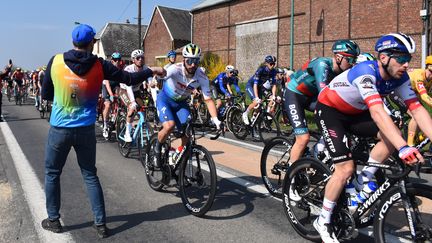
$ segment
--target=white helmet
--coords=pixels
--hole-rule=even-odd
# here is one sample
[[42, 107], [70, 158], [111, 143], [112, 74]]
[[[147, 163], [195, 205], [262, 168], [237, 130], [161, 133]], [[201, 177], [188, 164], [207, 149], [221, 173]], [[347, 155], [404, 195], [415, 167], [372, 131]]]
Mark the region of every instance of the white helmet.
[[190, 43], [183, 48], [182, 53], [183, 57], [188, 58], [200, 58], [201, 54], [201, 50], [198, 45], [191, 43]]
[[227, 65], [225, 69], [225, 71], [231, 71], [235, 70], [235, 67], [232, 65]]
[[139, 49], [134, 50], [131, 54], [131, 58], [133, 59], [139, 56], [144, 56], [144, 54], [143, 50]]

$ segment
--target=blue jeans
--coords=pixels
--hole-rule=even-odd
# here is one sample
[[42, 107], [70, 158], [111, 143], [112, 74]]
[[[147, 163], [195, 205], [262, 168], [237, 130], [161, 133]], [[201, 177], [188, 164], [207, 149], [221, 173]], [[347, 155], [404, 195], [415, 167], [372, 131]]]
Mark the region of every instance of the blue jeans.
[[106, 217], [103, 192], [97, 174], [97, 170], [95, 166], [96, 158], [96, 143], [95, 128], [93, 124], [92, 126], [73, 128], [61, 128], [51, 126], [48, 136], [48, 140], [46, 144], [45, 163], [45, 184], [46, 206], [49, 219], [54, 220], [60, 218], [59, 212], [61, 204], [60, 177], [71, 147], [73, 147], [76, 152], [78, 163], [80, 167], [81, 173], [86, 184], [88, 194], [91, 204], [95, 219], [94, 220], [96, 225], [101, 225], [106, 223]]

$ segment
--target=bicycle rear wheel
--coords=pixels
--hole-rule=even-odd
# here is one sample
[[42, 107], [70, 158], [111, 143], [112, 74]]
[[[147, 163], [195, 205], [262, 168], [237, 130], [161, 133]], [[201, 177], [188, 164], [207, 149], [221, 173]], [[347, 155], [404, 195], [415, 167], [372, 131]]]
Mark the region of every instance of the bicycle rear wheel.
[[190, 149], [192, 149], [191, 155], [186, 154], [181, 162], [181, 165], [179, 173], [179, 184], [182, 201], [187, 211], [195, 216], [203, 216], [211, 208], [216, 194], [217, 180], [216, 169], [214, 161], [209, 151], [200, 145], [196, 145]]
[[[151, 138], [150, 139], [149, 144], [146, 148], [146, 156], [145, 160], [140, 160], [145, 170], [147, 180], [149, 185], [153, 190], [157, 191], [161, 191], [164, 186], [162, 182], [164, 176], [164, 172], [160, 169], [156, 169], [153, 164], [154, 156], [154, 147], [156, 143], [157, 138], [157, 134], [153, 134]], [[162, 147], [162, 151], [166, 151], [167, 145], [168, 144], [163, 144]], [[161, 159], [164, 160], [165, 158], [165, 153], [162, 153]], [[165, 164], [167, 163], [163, 163], [161, 164]]]
[[[407, 184], [406, 189], [409, 202], [410, 202], [413, 209], [411, 212], [411, 220], [407, 217], [405, 204], [399, 187], [392, 188], [383, 198], [378, 208], [379, 209], [375, 217], [374, 224], [374, 236], [375, 242], [394, 242], [398, 241], [421, 242], [432, 242], [432, 187], [424, 184]], [[415, 231], [416, 239], [413, 238], [409, 225], [410, 220], [415, 227]]]
[[288, 167], [288, 162], [290, 154], [291, 149], [294, 141], [285, 137], [275, 137], [266, 144], [263, 150], [261, 157], [260, 164], [261, 175], [264, 184], [270, 194], [278, 198], [282, 198], [282, 185], [285, 174]]
[[227, 121], [228, 121], [229, 130], [232, 132], [237, 139], [244, 140], [248, 134], [248, 126], [244, 124], [242, 117], [243, 112], [239, 109], [234, 107], [231, 115]]
[[[313, 222], [320, 215], [322, 206], [326, 184], [331, 175], [330, 169], [323, 163], [313, 158], [302, 158], [291, 165], [285, 176], [283, 184], [283, 204], [284, 210], [289, 221], [298, 234], [299, 234], [304, 238], [313, 241], [317, 241], [321, 240], [320, 236], [313, 226]], [[291, 199], [293, 192], [297, 193], [300, 199], [296, 200]]]

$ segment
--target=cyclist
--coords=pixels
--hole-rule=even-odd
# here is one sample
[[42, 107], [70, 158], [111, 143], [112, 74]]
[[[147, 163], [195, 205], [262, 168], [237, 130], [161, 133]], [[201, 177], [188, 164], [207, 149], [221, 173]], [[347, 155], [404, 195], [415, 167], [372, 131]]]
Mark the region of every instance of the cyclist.
[[376, 58], [373, 54], [366, 52], [364, 52], [359, 55], [358, 56], [356, 62], [356, 64], [360, 63], [364, 61], [372, 61], [376, 60]]
[[44, 65], [41, 69], [39, 73], [38, 74], [38, 81], [36, 85], [38, 87], [39, 93], [38, 97], [39, 101], [39, 105], [38, 110], [41, 111], [42, 109], [42, 100], [41, 96], [42, 84], [45, 74], [46, 66]]
[[[408, 71], [409, 76], [411, 81], [411, 86], [415, 93], [417, 94], [418, 98], [428, 105], [430, 107], [432, 107], [432, 98], [428, 94], [428, 92], [432, 86], [432, 56], [427, 56], [425, 61], [426, 69], [412, 69]], [[414, 138], [416, 134], [418, 126], [415, 119], [411, 119], [408, 124], [408, 131], [407, 142], [409, 146], [414, 146]], [[412, 115], [409, 110], [408, 113], [411, 117]]]
[[[11, 60], [10, 63], [7, 65], [2, 73], [0, 73], [0, 80], [6, 77], [7, 77], [11, 70], [12, 66]], [[2, 93], [0, 89], [0, 122], [4, 121], [3, 120], [2, 115]]]
[[[162, 89], [163, 83], [165, 79], [163, 78], [157, 78], [156, 75], [150, 83], [149, 83], [151, 95], [153, 99], [154, 104], [156, 104], [158, 94], [160, 89]], [[167, 54], [167, 56], [169, 63], [167, 63], [164, 67], [165, 70], [167, 70], [170, 66], [174, 64], [176, 60], [176, 53], [174, 50], [170, 50]]]
[[284, 101], [284, 108], [286, 111], [295, 136], [295, 141], [290, 152], [289, 163], [293, 163], [301, 157], [309, 142], [310, 137], [306, 121], [305, 108], [313, 112], [318, 94], [335, 76], [352, 67], [356, 63], [356, 58], [360, 53], [359, 47], [354, 41], [348, 40], [337, 40], [332, 47], [333, 57], [322, 57], [314, 58], [303, 65], [302, 68], [290, 76], [290, 80], [288, 84], [283, 97]]
[[38, 86], [37, 84], [39, 80], [39, 72], [41, 71], [39, 68], [35, 70], [36, 71], [32, 73], [32, 84], [34, 97], [35, 101], [35, 106], [37, 110], [39, 106], [39, 95], [40, 91]]
[[167, 57], [169, 61], [169, 63], [164, 66], [164, 69], [167, 70], [171, 65], [175, 64], [176, 60], [176, 56], [177, 56], [176, 52], [174, 50], [170, 50], [167, 54]]
[[214, 80], [212, 80], [211, 84], [211, 88], [214, 100], [215, 98], [216, 100], [216, 107], [218, 111], [222, 105], [221, 97], [226, 97], [224, 98], [230, 99], [233, 94], [233, 92], [231, 88], [231, 84], [235, 86], [236, 92], [237, 94], [241, 94], [241, 91], [239, 86], [238, 85], [238, 77], [237, 79], [238, 71], [232, 65], [228, 65], [225, 67], [225, 71], [218, 74]]
[[272, 94], [271, 98], [276, 97], [276, 70], [274, 69], [276, 64], [276, 57], [270, 55], [265, 57], [264, 65], [259, 67], [255, 73], [248, 81], [246, 87], [246, 91], [252, 101], [252, 103], [247, 107], [246, 111], [242, 114], [243, 122], [247, 125], [249, 125], [249, 120], [248, 115], [251, 110], [259, 104], [261, 103], [261, 99], [263, 94], [271, 90]]
[[[187, 100], [195, 88], [201, 87], [202, 94], [206, 103], [213, 122], [219, 130], [220, 122], [217, 117], [217, 111], [214, 102], [211, 98], [211, 92], [209, 88], [209, 81], [204, 71], [198, 67], [200, 61], [201, 51], [198, 45], [191, 43], [183, 48], [182, 52], [183, 58], [183, 62], [172, 65], [168, 68], [167, 73], [166, 80], [162, 90], [158, 96], [156, 105], [160, 122], [162, 123], [162, 128], [159, 132], [157, 141], [154, 149], [155, 155], [153, 163], [157, 167], [161, 167], [160, 155], [161, 157], [161, 144], [164, 143], [168, 136], [173, 130], [175, 125], [180, 132], [182, 125], [186, 123], [190, 114], [189, 107]], [[183, 147], [187, 142], [187, 137], [184, 136], [180, 139]]]
[[[111, 104], [114, 100], [114, 94], [115, 94], [118, 87], [119, 87], [119, 83], [114, 81], [105, 80], [103, 81], [102, 90], [102, 96], [104, 99], [104, 108], [102, 113], [103, 117], [103, 137], [107, 139], [109, 135], [108, 131], [108, 127], [109, 113]], [[114, 52], [111, 56], [111, 63], [118, 68], [121, 69], [121, 54], [117, 52]]]
[[13, 72], [12, 76], [12, 80], [13, 79], [15, 83], [14, 84], [14, 92], [18, 92], [13, 94], [16, 96], [21, 93], [21, 90], [24, 83], [24, 73], [20, 67], [19, 67]]
[[[407, 72], [412, 55], [415, 51], [415, 44], [412, 38], [402, 33], [392, 33], [379, 37], [374, 49], [378, 52], [378, 60], [362, 62], [334, 78], [330, 83], [319, 95], [315, 113], [315, 118], [319, 128], [323, 134], [325, 143], [335, 165], [335, 170], [326, 186], [323, 207], [320, 215], [313, 224], [324, 242], [338, 242], [330, 224], [333, 209], [347, 181], [354, 172], [354, 162], [347, 143], [346, 132], [360, 136], [373, 137], [378, 136], [379, 140], [370, 153], [369, 162], [383, 162], [396, 147], [399, 152], [399, 157], [406, 163], [410, 165], [419, 161], [423, 162], [423, 158], [416, 148], [408, 146], [400, 132], [384, 109], [382, 97], [394, 91], [402, 98], [421, 128], [428, 137], [432, 137], [432, 120], [425, 108], [421, 106], [410, 84], [410, 79]], [[369, 181], [378, 168], [366, 166], [358, 177], [356, 188], [361, 191], [364, 182]]]
[[[132, 142], [131, 132], [132, 128], [132, 118], [133, 114], [136, 110], [138, 105], [143, 106], [144, 104], [141, 97], [141, 89], [142, 85], [145, 91], [147, 85], [147, 80], [141, 83], [136, 85], [130, 86], [124, 84], [120, 84], [121, 89], [120, 90], [120, 96], [124, 103], [126, 104], [127, 108], [126, 125], [126, 129], [124, 137], [124, 142]], [[125, 67], [125, 71], [132, 73], [140, 71], [145, 69], [148, 67], [144, 63], [144, 53], [141, 49], [137, 49], [131, 52], [131, 58], [133, 63]]]

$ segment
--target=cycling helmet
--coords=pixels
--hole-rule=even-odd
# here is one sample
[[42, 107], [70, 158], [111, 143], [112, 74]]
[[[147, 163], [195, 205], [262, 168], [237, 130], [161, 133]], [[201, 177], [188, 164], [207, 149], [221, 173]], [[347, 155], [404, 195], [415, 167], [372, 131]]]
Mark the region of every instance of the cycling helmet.
[[21, 68], [19, 67], [16, 68], [17, 71], [21, 71]]
[[427, 56], [425, 61], [425, 65], [432, 65], [432, 55], [428, 56]]
[[176, 52], [174, 50], [170, 50], [167, 54], [167, 56], [168, 58], [172, 56], [176, 57], [174, 56], [176, 56]]
[[183, 48], [182, 53], [183, 57], [188, 58], [199, 58], [201, 55], [201, 50], [199, 46], [195, 44], [191, 43], [190, 43]]
[[47, 67], [45, 64], [42, 68], [43, 71], [45, 71]]
[[235, 67], [231, 65], [227, 65], [225, 69], [225, 71], [229, 72], [228, 71], [230, 72], [235, 70]]
[[280, 68], [276, 68], [276, 73], [280, 74], [284, 74], [285, 73], [284, 69]]
[[265, 62], [268, 63], [275, 63], [277, 59], [276, 58], [275, 56], [269, 55], [265, 57]]
[[415, 52], [415, 43], [413, 39], [409, 36], [402, 33], [390, 33], [379, 38], [375, 46], [375, 51], [379, 52], [398, 52], [407, 53], [411, 54]]
[[115, 52], [110, 56], [114, 59], [120, 59], [121, 58], [121, 54], [119, 52]]
[[357, 57], [360, 53], [360, 49], [358, 45], [354, 41], [348, 40], [339, 40], [335, 42], [332, 47], [332, 52], [335, 54], [340, 54], [346, 56], [350, 56]]
[[139, 56], [143, 56], [144, 54], [144, 53], [141, 49], [138, 49], [134, 50], [131, 54], [131, 58], [133, 59]]
[[356, 64], [357, 63], [358, 63], [366, 61], [371, 61], [376, 60], [376, 59], [374, 55], [370, 53], [364, 52], [365, 53], [361, 53], [357, 58]]

